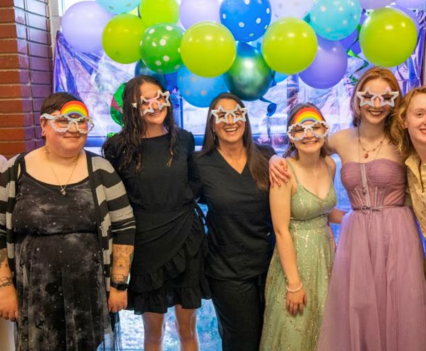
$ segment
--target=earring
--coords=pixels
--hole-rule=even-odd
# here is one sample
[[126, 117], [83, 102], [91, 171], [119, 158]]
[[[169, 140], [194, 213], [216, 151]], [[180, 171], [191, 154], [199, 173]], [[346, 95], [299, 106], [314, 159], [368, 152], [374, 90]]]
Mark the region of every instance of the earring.
[[290, 148], [293, 149], [295, 149], [295, 147], [294, 143], [291, 143], [291, 144]]

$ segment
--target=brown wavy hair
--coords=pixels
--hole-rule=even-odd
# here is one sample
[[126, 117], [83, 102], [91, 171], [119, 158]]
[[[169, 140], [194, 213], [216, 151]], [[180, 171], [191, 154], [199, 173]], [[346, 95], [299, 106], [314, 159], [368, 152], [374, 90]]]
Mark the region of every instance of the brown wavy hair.
[[398, 142], [397, 146], [404, 160], [416, 152], [408, 132], [407, 128], [405, 128], [405, 122], [407, 114], [408, 109], [413, 98], [417, 95], [422, 94], [426, 94], [426, 86], [422, 86], [413, 89], [408, 92], [403, 99], [396, 113], [395, 121], [392, 125], [391, 131], [392, 135]]
[[[243, 136], [243, 144], [247, 153], [247, 164], [251, 174], [259, 190], [267, 192], [269, 189], [269, 160], [265, 154], [261, 150], [261, 146], [256, 144], [253, 140], [250, 122], [248, 114], [246, 115], [245, 130]], [[213, 131], [214, 116], [212, 115], [212, 111], [221, 100], [233, 100], [243, 108], [245, 107], [243, 101], [237, 96], [231, 93], [222, 93], [211, 102], [208, 112], [203, 144], [201, 151], [197, 154], [200, 156], [208, 154], [218, 147], [218, 141]]]
[[[127, 82], [123, 94], [123, 126], [122, 131], [107, 140], [102, 147], [103, 154], [109, 157], [116, 158], [120, 157], [111, 150], [115, 150], [119, 153], [124, 153], [124, 157], [118, 169], [123, 169], [127, 167], [131, 164], [132, 160], [136, 160], [136, 172], [140, 173], [142, 169], [143, 140], [142, 136], [146, 133], [147, 129], [146, 123], [142, 117], [141, 110], [140, 87], [145, 83], [150, 83], [159, 87], [162, 92], [167, 91], [163, 85], [156, 79], [150, 76], [144, 75], [140, 75]], [[170, 158], [169, 162], [177, 155], [178, 149], [178, 134], [174, 119], [173, 110], [173, 106], [167, 106], [167, 114], [163, 124], [170, 135]], [[133, 102], [137, 102], [137, 108], [133, 107]]]
[[388, 82], [389, 86], [392, 91], [398, 91], [399, 95], [395, 100], [395, 105], [393, 109], [387, 117], [386, 117], [384, 129], [386, 137], [393, 144], [397, 146], [398, 140], [393, 137], [391, 131], [391, 127], [393, 122], [395, 118], [396, 112], [402, 100], [402, 92], [398, 83], [394, 75], [390, 70], [380, 67], [373, 67], [365, 72], [360, 79], [356, 85], [353, 91], [350, 103], [350, 108], [352, 112], [352, 124], [356, 127], [360, 125], [361, 119], [361, 112], [358, 100], [356, 93], [363, 90], [369, 81], [376, 79], [382, 79]]
[[[290, 111], [288, 116], [287, 127], [287, 133], [289, 128], [292, 124], [297, 114], [301, 109], [306, 108], [313, 108], [318, 111], [319, 114], [325, 119], [320, 109], [315, 105], [311, 103], [299, 103], [293, 107]], [[299, 156], [297, 148], [292, 144], [288, 138], [288, 144], [287, 148], [284, 152], [284, 157], [292, 157], [298, 160]], [[327, 142], [326, 138], [323, 145], [320, 150], [320, 157], [326, 158], [325, 157], [330, 154], [330, 149]]]

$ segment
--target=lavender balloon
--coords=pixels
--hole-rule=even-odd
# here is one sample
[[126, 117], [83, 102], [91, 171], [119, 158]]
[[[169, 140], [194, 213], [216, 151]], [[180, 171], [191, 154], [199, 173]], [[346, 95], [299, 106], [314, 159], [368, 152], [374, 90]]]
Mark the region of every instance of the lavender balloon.
[[67, 41], [76, 51], [88, 53], [102, 51], [102, 34], [106, 25], [113, 15], [102, 8], [98, 3], [91, 1], [84, 1], [72, 5], [64, 14], [61, 21], [62, 31], [64, 36]]
[[199, 22], [205, 21], [209, 21], [220, 22], [220, 5], [218, 0], [182, 0], [179, 10], [181, 23], [186, 30], [193, 25]]
[[367, 9], [376, 9], [384, 7], [391, 4], [394, 1], [392, 0], [359, 0], [360, 3], [362, 8]]
[[395, 0], [396, 5], [407, 8], [418, 8], [422, 6], [426, 5], [426, 0]]
[[331, 41], [318, 37], [318, 49], [316, 58], [310, 66], [304, 71], [299, 74], [299, 76], [303, 82], [312, 87], [318, 89], [327, 89], [332, 87], [338, 83], [344, 76], [346, 72], [348, 63], [346, 51], [342, 44], [338, 41]]

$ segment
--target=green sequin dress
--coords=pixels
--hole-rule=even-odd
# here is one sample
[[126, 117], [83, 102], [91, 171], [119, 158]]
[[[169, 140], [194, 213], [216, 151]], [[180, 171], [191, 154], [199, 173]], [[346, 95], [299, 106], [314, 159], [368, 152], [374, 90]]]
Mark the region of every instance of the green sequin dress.
[[286, 278], [280, 260], [277, 248], [275, 248], [268, 272], [265, 294], [266, 303], [260, 351], [315, 351], [318, 340], [329, 280], [331, 273], [334, 252], [331, 234], [327, 224], [329, 215], [336, 203], [336, 194], [332, 183], [325, 198], [321, 199], [301, 185], [295, 175], [297, 183], [297, 189], [291, 200], [291, 208], [290, 233], [292, 237], [296, 253], [298, 272], [307, 295], [307, 302], [303, 315], [291, 316], [286, 309]]

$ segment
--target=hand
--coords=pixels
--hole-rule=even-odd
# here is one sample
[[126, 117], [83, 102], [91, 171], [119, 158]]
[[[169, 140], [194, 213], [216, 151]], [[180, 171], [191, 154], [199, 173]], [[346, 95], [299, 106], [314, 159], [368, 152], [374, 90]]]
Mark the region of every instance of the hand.
[[0, 278], [1, 281], [7, 279], [11, 282], [6, 286], [3, 284], [0, 288], [0, 317], [4, 318], [4, 319], [12, 321], [16, 321], [18, 317], [18, 301], [17, 294], [16, 290], [11, 281], [11, 278], [7, 277]]
[[286, 299], [286, 306], [288, 311], [293, 317], [297, 317], [298, 311], [302, 316], [303, 314], [304, 306], [306, 306], [307, 302], [307, 297], [305, 289], [303, 287], [297, 292], [287, 292]]
[[112, 287], [111, 286], [110, 290], [108, 302], [108, 308], [109, 312], [113, 312], [114, 313], [124, 309], [127, 308], [127, 291], [120, 291]]
[[275, 155], [270, 158], [269, 163], [269, 175], [271, 187], [272, 187], [276, 184], [280, 187], [282, 184], [282, 182], [286, 183], [290, 180], [291, 176], [291, 175], [288, 171], [288, 167], [287, 163], [285, 159], [276, 155]]

